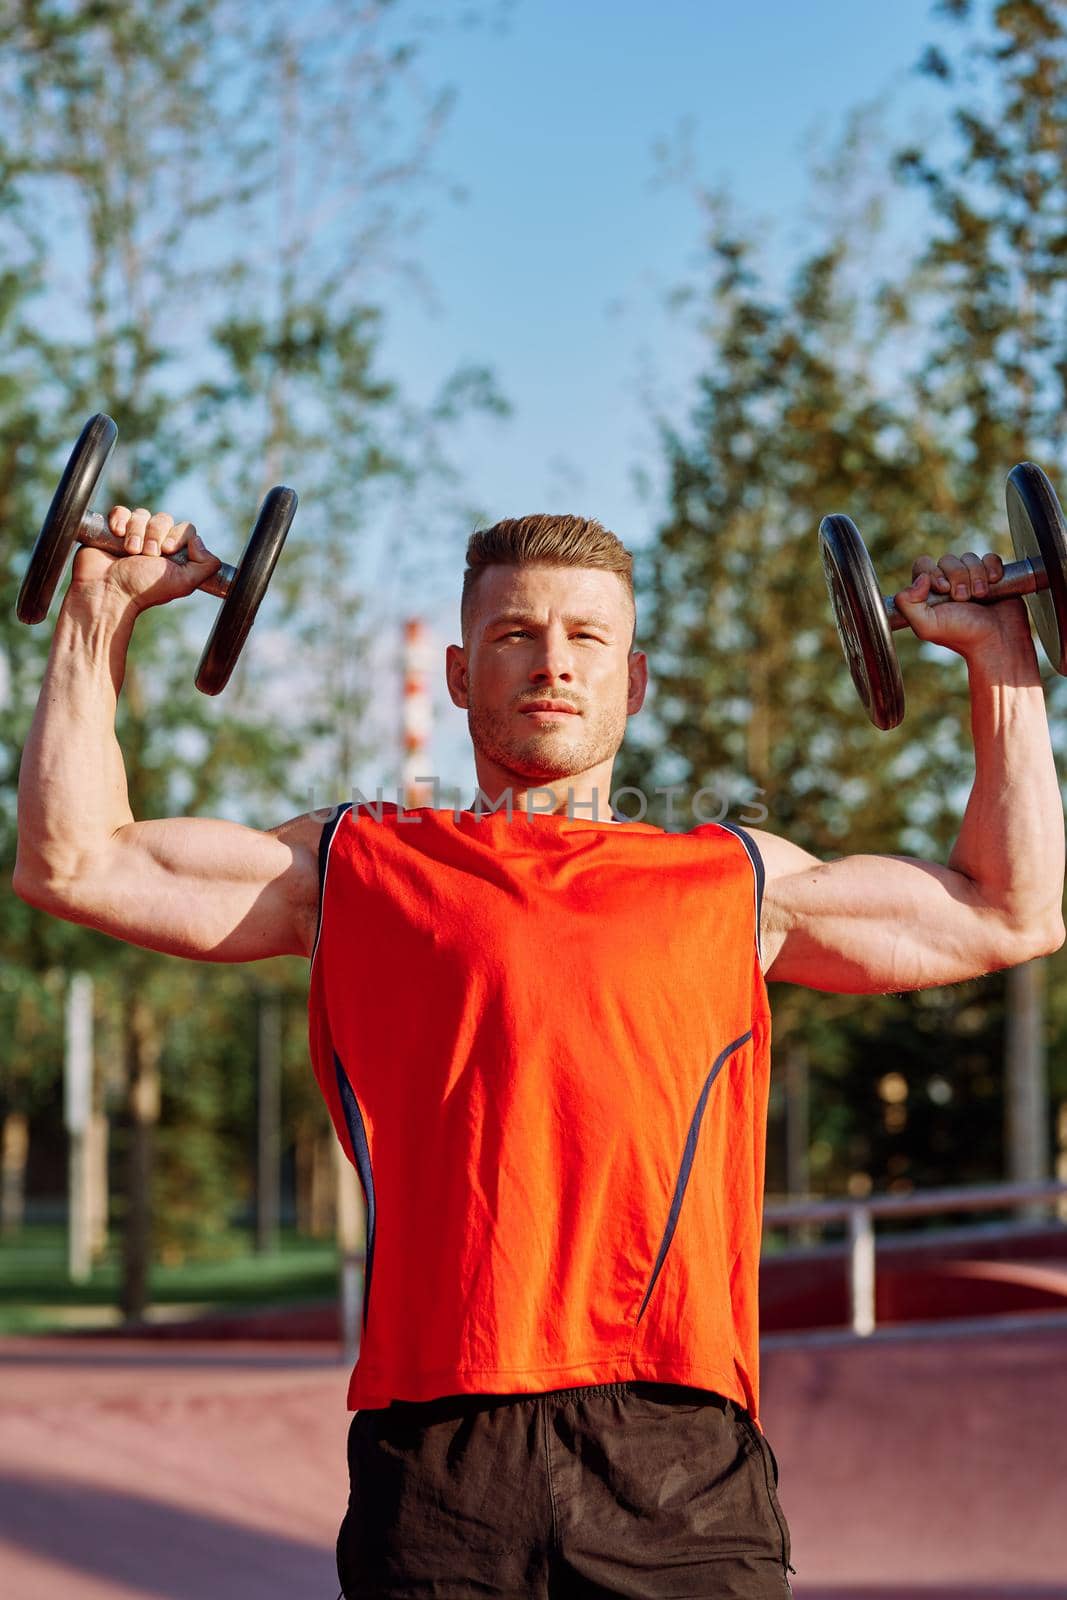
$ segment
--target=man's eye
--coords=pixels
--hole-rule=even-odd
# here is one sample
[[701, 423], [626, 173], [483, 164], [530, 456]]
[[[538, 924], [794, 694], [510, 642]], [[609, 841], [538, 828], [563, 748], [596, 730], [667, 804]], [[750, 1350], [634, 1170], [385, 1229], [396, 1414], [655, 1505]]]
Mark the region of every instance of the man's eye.
[[[501, 636], [502, 638], [523, 637], [530, 637], [529, 630], [523, 630], [517, 629], [512, 630]], [[599, 642], [598, 636], [591, 633], [581, 632], [576, 636], [580, 638], [589, 639]]]

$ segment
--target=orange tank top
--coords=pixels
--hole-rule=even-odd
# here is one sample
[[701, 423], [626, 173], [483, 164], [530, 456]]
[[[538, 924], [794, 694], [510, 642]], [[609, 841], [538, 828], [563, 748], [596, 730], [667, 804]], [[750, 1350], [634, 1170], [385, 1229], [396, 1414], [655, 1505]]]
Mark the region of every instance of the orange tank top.
[[461, 1393], [525, 1393], [638, 1378], [717, 1390], [758, 1416], [758, 1289], [771, 1023], [757, 937], [763, 872], [757, 848], [742, 830], [711, 822], [678, 835], [646, 823], [412, 809], [383, 805], [339, 808], [322, 832], [320, 921], [311, 961], [309, 1022], [312, 1063], [339, 1139], [359, 1174], [366, 1202], [366, 1253], [360, 1350], [347, 1393], [350, 1410]]

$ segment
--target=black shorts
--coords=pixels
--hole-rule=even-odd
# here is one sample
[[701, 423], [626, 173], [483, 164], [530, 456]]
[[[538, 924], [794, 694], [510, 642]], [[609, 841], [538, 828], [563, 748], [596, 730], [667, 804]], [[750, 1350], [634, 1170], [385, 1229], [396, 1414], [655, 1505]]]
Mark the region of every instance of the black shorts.
[[744, 1408], [707, 1390], [634, 1381], [523, 1395], [461, 1395], [355, 1412], [348, 1436], [350, 1500], [337, 1542], [338, 1572], [345, 1600], [474, 1600], [567, 1600], [571, 1597], [627, 1596], [635, 1600], [681, 1600], [685, 1597], [750, 1600], [789, 1596], [790, 1538], [776, 1492], [779, 1471], [772, 1450]]

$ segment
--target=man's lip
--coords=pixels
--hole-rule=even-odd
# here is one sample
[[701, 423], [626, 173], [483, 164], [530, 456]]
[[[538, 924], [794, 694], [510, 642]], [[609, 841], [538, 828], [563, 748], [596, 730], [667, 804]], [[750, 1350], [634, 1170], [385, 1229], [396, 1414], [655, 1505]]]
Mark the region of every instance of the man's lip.
[[528, 705], [519, 708], [522, 714], [565, 714], [574, 715], [579, 714], [575, 708], [561, 705], [549, 706], [532, 706]]

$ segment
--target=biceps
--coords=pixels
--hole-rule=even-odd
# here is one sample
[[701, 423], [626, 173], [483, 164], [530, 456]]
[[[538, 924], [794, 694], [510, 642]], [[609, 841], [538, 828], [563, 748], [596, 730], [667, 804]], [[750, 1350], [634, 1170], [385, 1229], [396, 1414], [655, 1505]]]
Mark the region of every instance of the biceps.
[[130, 943], [172, 955], [213, 962], [242, 962], [286, 954], [306, 954], [302, 905], [311, 890], [308, 864], [298, 851], [273, 836], [237, 824], [207, 819], [175, 819], [131, 824], [118, 831], [92, 868], [62, 890], [60, 915]]
[[1016, 961], [1002, 919], [982, 901], [975, 885], [963, 875], [945, 867], [904, 857], [855, 856], [790, 875], [767, 887], [777, 953], [768, 968], [768, 978], [834, 992], [853, 993], [895, 992], [960, 982]]

